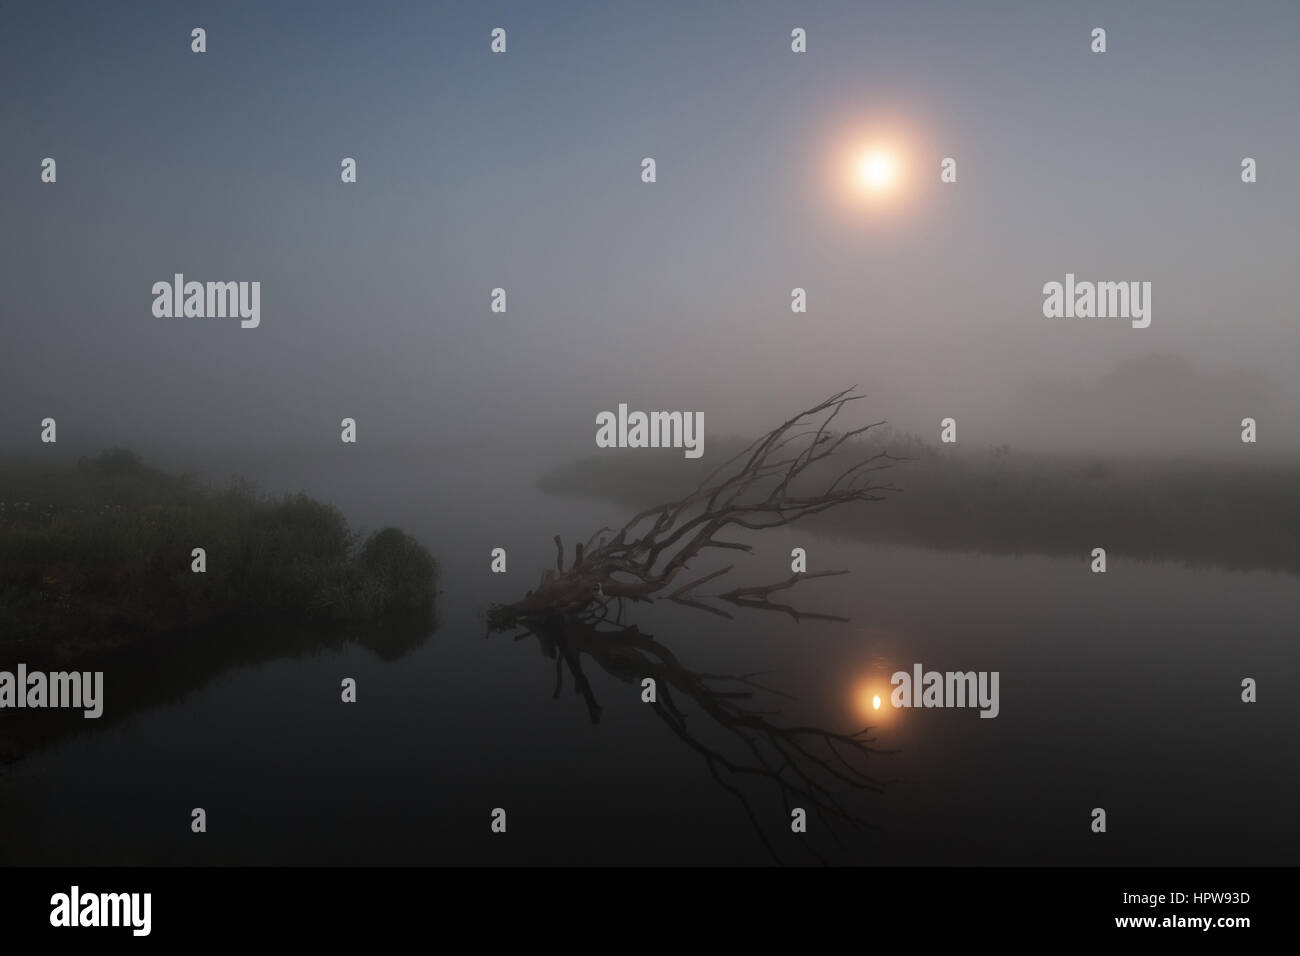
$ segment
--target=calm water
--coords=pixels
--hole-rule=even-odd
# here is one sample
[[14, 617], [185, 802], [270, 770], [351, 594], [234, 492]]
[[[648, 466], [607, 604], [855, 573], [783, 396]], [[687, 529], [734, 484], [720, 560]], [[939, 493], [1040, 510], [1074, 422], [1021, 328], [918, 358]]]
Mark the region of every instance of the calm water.
[[[486, 635], [481, 611], [489, 601], [519, 598], [554, 561], [552, 534], [571, 542], [626, 517], [616, 506], [551, 498], [530, 489], [535, 466], [371, 456], [361, 468], [323, 460], [231, 466], [271, 488], [301, 488], [339, 505], [353, 522], [372, 528], [396, 523], [428, 545], [444, 565], [440, 626], [422, 645], [391, 662], [356, 644], [219, 669], [181, 699], [142, 708], [123, 721], [72, 736], [23, 760], [0, 785], [0, 861], [11, 863], [449, 863], [770, 863], [739, 805], [639, 698], [639, 689], [588, 667], [604, 717], [594, 726], [567, 676], [561, 698], [553, 700], [554, 666], [535, 642]], [[846, 542], [788, 529], [758, 537], [758, 555], [739, 557], [737, 583], [768, 583], [788, 576], [790, 547], [806, 547], [811, 569], [849, 568], [848, 577], [805, 583], [794, 604], [852, 617], [851, 624], [804, 622], [758, 611], [738, 611], [734, 622], [670, 605], [637, 610], [634, 620], [697, 671], [755, 672], [799, 699], [781, 703], [790, 720], [848, 730], [876, 721], [878, 745], [900, 751], [877, 759], [876, 773], [900, 782], [850, 801], [872, 829], [822, 848], [837, 863], [1300, 863], [1297, 770], [1300, 578], [1111, 561], [1107, 575], [1092, 575], [1083, 561], [938, 553]], [[889, 674], [918, 662], [937, 670], [1000, 671], [1001, 715], [988, 721], [972, 710], [890, 710], [886, 698]], [[756, 787], [753, 801], [773, 842], [790, 863], [804, 860], [774, 790]], [[882, 688], [887, 707], [869, 720], [860, 709], [863, 689]], [[1238, 685], [1245, 675], [1259, 680], [1259, 704], [1241, 704]], [[508, 548], [509, 574], [488, 574], [489, 551]], [[1109, 833], [1092, 835], [1088, 815], [1098, 805], [1109, 811]], [[190, 809], [207, 809], [209, 833], [190, 833]], [[509, 811], [506, 836], [488, 830], [493, 807]], [[338, 700], [343, 677], [358, 679], [358, 704]], [[115, 707], [114, 675], [106, 672], [106, 707]], [[169, 673], [154, 676], [165, 701]]]

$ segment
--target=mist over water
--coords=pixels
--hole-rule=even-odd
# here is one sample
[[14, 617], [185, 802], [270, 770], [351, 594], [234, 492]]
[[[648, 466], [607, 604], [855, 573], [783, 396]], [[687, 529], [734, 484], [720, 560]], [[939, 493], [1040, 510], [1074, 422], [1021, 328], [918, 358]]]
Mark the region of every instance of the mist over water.
[[[107, 668], [105, 724], [55, 727], [0, 776], [0, 863], [769, 863], [739, 804], [622, 680], [592, 668], [599, 724], [533, 638], [485, 633], [488, 605], [519, 600], [555, 562], [554, 534], [573, 544], [657, 501], [679, 475], [648, 454], [633, 491], [617, 473], [588, 469], [589, 487], [537, 484], [596, 451], [597, 414], [620, 407], [701, 413], [710, 456], [855, 383], [865, 395], [850, 424], [886, 419], [896, 440], [938, 445], [942, 420], [956, 419], [957, 445], [892, 476], [916, 515], [961, 511], [986, 521], [982, 539], [874, 535], [829, 523], [759, 533], [737, 564], [746, 584], [787, 578], [792, 548], [808, 549], [811, 569], [851, 572], [800, 586], [797, 603], [850, 622], [804, 621], [752, 610], [730, 620], [667, 604], [635, 608], [635, 623], [698, 672], [765, 673], [789, 719], [848, 731], [875, 722], [883, 791], [845, 797], [870, 828], [823, 849], [834, 863], [1296, 863], [1296, 823], [1300, 581], [1293, 563], [1215, 543], [1225, 523], [1300, 538], [1290, 492], [1300, 458], [1294, 251], [1300, 243], [1300, 195], [1285, 164], [1300, 154], [1298, 7], [1250, 17], [1213, 3], [1096, 5], [1116, 45], [1092, 58], [1082, 19], [1027, 3], [996, 17], [974, 7], [886, 9], [840, 0], [798, 11], [816, 54], [791, 57], [789, 4], [703, 4], [684, 20], [611, 5], [509, 4], [510, 53], [486, 55], [487, 23], [473, 5], [395, 4], [382, 15], [361, 5], [26, 8], [0, 36], [1, 126], [1, 458], [60, 470], [117, 445], [218, 486], [237, 474], [272, 494], [306, 491], [369, 531], [398, 526], [439, 559], [438, 627], [394, 648], [287, 624], [219, 648], [167, 645]], [[986, 505], [1009, 461], [1053, 518], [1082, 514], [1077, 483], [1128, 475], [1164, 523], [1144, 561], [1085, 530], [1031, 539]], [[861, 132], [885, 129], [915, 163], [908, 206], [874, 217], [827, 185], [828, 157]], [[887, 700], [890, 673], [920, 664], [941, 671], [999, 671], [1000, 716], [959, 709], [862, 711], [864, 687]], [[1152, 283], [1151, 322], [1043, 316], [1043, 285], [1065, 278]], [[259, 281], [261, 321], [153, 315], [151, 287], [180, 273], [195, 281]], [[780, 799], [760, 784], [751, 794], [778, 852], [802, 862]], [[933, 476], [968, 461], [977, 482], [935, 498]], [[185, 815], [203, 805], [221, 839], [195, 839]], [[492, 839], [491, 808], [509, 808], [510, 839]], [[211, 52], [193, 56], [184, 37], [201, 20]], [[1103, 842], [1086, 829], [1097, 806], [1114, 821]], [[1107, 573], [1089, 573], [1090, 549], [1110, 546]], [[1240, 182], [1242, 157], [1259, 157], [1259, 182]], [[339, 703], [342, 678], [358, 680], [358, 704]], [[1242, 678], [1259, 680], [1259, 704], [1241, 703]], [[938, 182], [944, 156], [958, 159], [957, 183]], [[339, 182], [342, 157], [357, 158], [357, 183]], [[58, 158], [57, 184], [38, 179], [45, 156]], [[508, 550], [508, 574], [488, 570], [496, 547]], [[638, 179], [644, 156], [659, 163], [653, 186]], [[40, 442], [44, 418], [58, 420], [57, 444]], [[339, 441], [343, 418], [357, 422], [357, 444]], [[1255, 505], [1230, 488], [1273, 489]], [[807, 290], [808, 312], [790, 311], [794, 288]], [[1258, 442], [1241, 441], [1244, 418], [1258, 422]], [[496, 288], [509, 292], [504, 314], [489, 309]]]
[[[286, 460], [257, 473], [269, 487], [303, 487], [368, 525], [395, 521], [422, 540], [436, 542], [444, 564], [438, 628], [414, 649], [391, 661], [353, 644], [221, 667], [181, 700], [139, 710], [120, 723], [69, 737], [19, 763], [7, 781], [1, 854], [6, 862], [77, 863], [763, 863], [769, 860], [732, 797], [712, 781], [702, 760], [667, 731], [631, 687], [595, 670], [591, 679], [604, 713], [594, 726], [570, 684], [553, 700], [554, 664], [539, 655], [536, 641], [484, 636], [486, 604], [517, 598], [554, 559], [553, 533], [573, 540], [624, 515], [619, 507], [541, 495], [519, 471], [393, 458], [380, 467]], [[778, 701], [786, 717], [847, 731], [873, 722], [879, 747], [899, 752], [872, 758], [872, 771], [894, 782], [882, 793], [847, 797], [871, 826], [831, 856], [842, 863], [1286, 863], [1297, 835], [1288, 819], [1254, 813], [1261, 789], [1286, 806], [1300, 794], [1293, 762], [1275, 759], [1296, 727], [1295, 649], [1289, 630], [1300, 608], [1295, 577], [1114, 562], [1107, 575], [1088, 575], [1084, 560], [957, 554], [839, 540], [788, 529], [758, 536], [758, 553], [739, 559], [746, 581], [777, 580], [787, 575], [790, 547], [806, 546], [820, 567], [849, 567], [851, 575], [807, 584], [800, 605], [851, 617], [850, 623], [802, 622], [753, 610], [728, 621], [672, 605], [637, 609], [636, 621], [696, 670], [767, 673], [766, 682], [798, 699]], [[939, 670], [1000, 670], [1001, 713], [983, 721], [975, 710], [895, 710], [863, 715], [861, 686], [888, 687], [889, 675], [916, 662]], [[1101, 849], [1078, 823], [1098, 804], [1125, 820], [1122, 838]], [[1247, 715], [1223, 673], [1266, 675], [1267, 710]], [[809, 860], [782, 830], [780, 802], [758, 787], [754, 804], [775, 815], [770, 834], [793, 862]], [[192, 840], [183, 810], [201, 804], [221, 827], [221, 840]], [[509, 548], [511, 573], [486, 575], [486, 543]], [[495, 842], [487, 827], [489, 809], [508, 807], [512, 837]], [[336, 691], [342, 675], [358, 679], [358, 704], [343, 708]]]

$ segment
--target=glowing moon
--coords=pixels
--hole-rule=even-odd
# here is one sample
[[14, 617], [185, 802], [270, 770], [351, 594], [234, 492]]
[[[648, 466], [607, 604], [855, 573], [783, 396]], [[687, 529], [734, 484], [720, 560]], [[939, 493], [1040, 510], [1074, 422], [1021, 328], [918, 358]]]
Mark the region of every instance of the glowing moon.
[[[816, 190], [825, 209], [837, 222], [855, 230], [904, 227], [907, 232], [924, 219], [933, 189], [926, 189], [928, 182], [939, 183], [937, 150], [916, 117], [880, 115], [873, 117], [831, 117], [825, 138], [809, 156], [809, 186]], [[889, 711], [887, 695], [879, 712], [870, 707], [871, 697], [869, 693], [860, 701], [868, 714]]]
[[858, 160], [857, 173], [858, 184], [871, 191], [883, 191], [893, 183], [896, 177], [896, 167], [893, 157], [882, 151], [875, 151], [864, 155]]

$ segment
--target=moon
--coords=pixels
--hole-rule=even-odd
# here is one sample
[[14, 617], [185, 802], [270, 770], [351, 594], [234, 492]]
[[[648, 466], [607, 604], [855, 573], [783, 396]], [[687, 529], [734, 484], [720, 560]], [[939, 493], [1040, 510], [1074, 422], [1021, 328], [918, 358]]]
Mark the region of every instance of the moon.
[[858, 185], [871, 192], [884, 192], [892, 186], [897, 177], [896, 163], [892, 155], [882, 150], [876, 150], [863, 154], [858, 160], [856, 169]]
[[888, 230], [905, 235], [913, 233], [927, 219], [933, 190], [925, 188], [928, 182], [939, 183], [937, 150], [920, 117], [897, 114], [878, 114], [870, 117], [839, 116], [828, 119], [826, 134], [809, 153], [808, 182], [818, 195], [820, 205], [836, 223], [859, 234]]

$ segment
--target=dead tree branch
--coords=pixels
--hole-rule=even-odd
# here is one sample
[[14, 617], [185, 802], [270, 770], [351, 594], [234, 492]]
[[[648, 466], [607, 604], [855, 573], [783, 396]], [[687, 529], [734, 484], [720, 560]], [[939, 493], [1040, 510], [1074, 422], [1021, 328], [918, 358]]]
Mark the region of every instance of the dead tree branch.
[[[544, 573], [538, 587], [519, 602], [490, 609], [489, 625], [498, 630], [555, 617], [605, 616], [604, 604], [614, 598], [644, 603], [661, 597], [729, 616], [725, 611], [709, 606], [695, 588], [732, 570], [716, 571], [664, 594], [684, 569], [707, 548], [753, 552], [750, 544], [719, 539], [718, 534], [730, 527], [755, 531], [787, 525], [805, 517], [858, 501], [877, 501], [897, 488], [872, 481], [875, 473], [901, 460], [883, 451], [874, 452], [833, 473], [817, 487], [814, 477], [833, 455], [856, 448], [851, 442], [884, 422], [876, 422], [836, 433], [829, 427], [848, 405], [863, 398], [848, 388], [787, 420], [717, 467], [687, 496], [639, 512], [616, 533], [604, 528], [576, 550], [572, 566], [565, 571], [563, 541], [556, 535], [556, 571]], [[832, 616], [801, 612], [789, 605], [769, 602], [768, 595], [811, 578], [844, 571], [799, 574], [780, 584], [737, 588], [716, 597], [734, 606], [779, 611], [800, 618], [843, 620]]]

